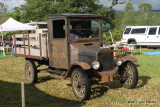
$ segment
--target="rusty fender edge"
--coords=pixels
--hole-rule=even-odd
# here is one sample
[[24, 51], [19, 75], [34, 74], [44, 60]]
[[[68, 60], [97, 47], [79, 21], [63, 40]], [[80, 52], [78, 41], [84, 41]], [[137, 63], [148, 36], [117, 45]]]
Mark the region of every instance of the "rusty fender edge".
[[84, 62], [75, 62], [77, 63], [73, 63], [68, 70], [64, 78], [65, 79], [68, 77], [70, 77], [74, 68], [76, 68], [80, 67], [85, 70], [87, 70], [91, 69], [91, 66]]
[[138, 60], [135, 58], [131, 56], [125, 56], [120, 58], [123, 60], [123, 63], [127, 61], [137, 62]]

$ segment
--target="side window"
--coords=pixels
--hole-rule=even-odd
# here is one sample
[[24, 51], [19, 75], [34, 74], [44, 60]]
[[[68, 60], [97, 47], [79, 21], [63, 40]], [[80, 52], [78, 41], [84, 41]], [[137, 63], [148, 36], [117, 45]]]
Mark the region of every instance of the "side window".
[[159, 28], [158, 35], [160, 35], [160, 26]]
[[155, 35], [157, 30], [157, 27], [153, 27], [155, 28], [150, 28], [149, 31], [148, 35]]
[[65, 21], [63, 20], [54, 20], [52, 21], [53, 31], [53, 38], [65, 38], [65, 28], [64, 30]]
[[131, 28], [126, 28], [124, 34], [129, 34], [131, 30]]
[[145, 33], [146, 29], [147, 28], [138, 28], [136, 29], [132, 29], [131, 34], [134, 34]]

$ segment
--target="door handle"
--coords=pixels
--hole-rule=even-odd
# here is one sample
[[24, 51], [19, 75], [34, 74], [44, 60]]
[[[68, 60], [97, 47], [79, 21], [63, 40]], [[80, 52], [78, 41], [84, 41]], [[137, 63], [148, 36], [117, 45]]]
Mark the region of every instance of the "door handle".
[[149, 38], [149, 36], [146, 37]]
[[159, 36], [156, 37], [159, 38]]

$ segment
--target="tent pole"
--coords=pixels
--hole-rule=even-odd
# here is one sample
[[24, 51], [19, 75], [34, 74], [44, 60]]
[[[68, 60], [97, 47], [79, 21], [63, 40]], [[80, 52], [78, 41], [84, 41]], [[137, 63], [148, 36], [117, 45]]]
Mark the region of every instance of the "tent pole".
[[4, 33], [2, 31], [2, 38], [3, 50], [3, 56], [5, 56], [5, 52], [4, 45], [4, 40], [3, 39]]

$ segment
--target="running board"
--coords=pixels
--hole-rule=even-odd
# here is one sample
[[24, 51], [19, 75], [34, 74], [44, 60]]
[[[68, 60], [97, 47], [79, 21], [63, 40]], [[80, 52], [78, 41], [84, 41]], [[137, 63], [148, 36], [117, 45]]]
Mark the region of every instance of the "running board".
[[64, 79], [66, 72], [67, 71], [60, 71], [48, 69], [40, 69], [42, 70], [38, 70], [38, 72], [45, 73], [46, 72], [51, 74], [51, 76], [49, 77], [56, 79]]
[[49, 77], [56, 79], [64, 79], [64, 77], [63, 76], [55, 75], [57, 74], [53, 74]]

